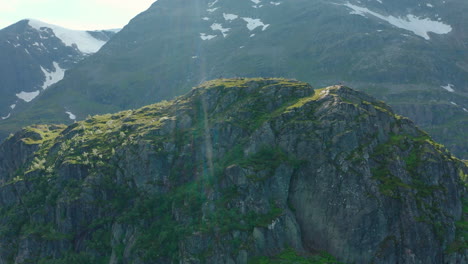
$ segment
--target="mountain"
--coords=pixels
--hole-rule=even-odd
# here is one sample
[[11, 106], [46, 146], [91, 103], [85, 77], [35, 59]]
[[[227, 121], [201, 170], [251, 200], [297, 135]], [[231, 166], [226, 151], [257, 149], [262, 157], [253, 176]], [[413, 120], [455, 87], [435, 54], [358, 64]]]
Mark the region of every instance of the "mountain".
[[235, 263], [337, 263], [335, 258], [344, 263], [428, 263], [468, 263], [466, 186], [468, 167], [407, 119], [395, 114], [387, 105], [365, 94], [343, 86], [334, 86], [317, 90], [305, 83], [283, 79], [232, 79], [210, 81], [174, 100], [113, 114], [92, 117], [69, 126], [39, 125], [26, 128], [10, 137], [0, 147], [0, 264], [39, 263]]
[[80, 31], [67, 29], [57, 26], [44, 23], [40, 21], [27, 19], [0, 30], [0, 119], [4, 120], [21, 111], [25, 105], [33, 100], [42, 92], [53, 84], [63, 79], [66, 71], [74, 67], [80, 61], [99, 50], [115, 33], [114, 31]]
[[415, 0], [379, 1], [307, 0], [285, 1], [246, 0], [234, 1], [223, 0], [209, 1], [158, 0], [146, 11], [137, 16], [102, 49], [70, 72], [64, 80], [48, 91], [36, 102], [27, 106], [26, 111], [0, 124], [4, 136], [22, 126], [36, 122], [70, 122], [67, 111], [71, 111], [79, 119], [98, 113], [108, 113], [141, 106], [182, 94], [204, 81], [221, 77], [266, 77], [281, 76], [326, 86], [340, 83], [359, 88], [392, 105], [398, 113], [409, 117], [460, 157], [468, 159], [468, 143], [465, 136], [468, 126], [468, 16], [468, 2], [463, 0], [427, 1], [423, 3]]

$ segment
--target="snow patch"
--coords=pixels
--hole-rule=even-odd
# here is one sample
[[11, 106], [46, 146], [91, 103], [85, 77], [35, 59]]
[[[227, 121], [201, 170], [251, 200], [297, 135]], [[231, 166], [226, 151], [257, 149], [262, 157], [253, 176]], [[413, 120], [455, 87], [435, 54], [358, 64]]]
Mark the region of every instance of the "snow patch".
[[420, 18], [414, 15], [409, 14], [405, 17], [384, 16], [378, 13], [372, 11], [366, 8], [357, 6], [349, 3], [349, 2], [343, 5], [351, 9], [352, 9], [351, 14], [355, 14], [363, 16], [371, 15], [388, 22], [392, 25], [405, 30], [411, 31], [415, 34], [424, 38], [429, 41], [430, 38], [427, 32], [431, 32], [437, 34], [446, 34], [452, 31], [452, 27], [439, 21], [434, 21], [427, 18]]
[[45, 76], [45, 81], [42, 86], [43, 91], [44, 90], [63, 79], [66, 70], [62, 69], [57, 62], [53, 62], [53, 65], [55, 69], [55, 71], [51, 72], [48, 71], [41, 66], [41, 69]]
[[465, 108], [462, 109], [466, 112], [468, 112], [468, 110]]
[[251, 34], [250, 37], [251, 38], [255, 36], [255, 34]]
[[453, 105], [457, 106], [459, 105], [454, 102], [452, 100], [450, 103]]
[[247, 22], [247, 28], [251, 31], [257, 28], [258, 27], [262, 27], [262, 31], [264, 31], [268, 28], [269, 24], [264, 24], [260, 19], [256, 19], [245, 17], [242, 18], [242, 19]]
[[40, 93], [40, 92], [38, 89], [37, 91], [31, 92], [26, 92], [22, 91], [21, 93], [15, 95], [18, 97], [18, 98], [26, 102], [30, 102], [37, 97]]
[[274, 230], [275, 226], [279, 223], [280, 219], [278, 218], [274, 220], [273, 220], [271, 224], [268, 225], [268, 229], [270, 230]]
[[49, 24], [39, 21], [29, 19], [29, 25], [37, 30], [41, 31], [45, 28], [50, 28], [54, 32], [55, 36], [61, 40], [65, 45], [73, 47], [74, 43], [80, 51], [84, 53], [89, 54], [97, 52], [106, 42], [95, 38], [90, 34], [86, 31], [72, 30]]
[[378, 3], [383, 4], [382, 0], [377, 0], [377, 2], [380, 2]]
[[223, 13], [223, 16], [226, 21], [231, 21], [236, 19], [240, 16], [233, 14], [229, 14]]
[[454, 88], [453, 90], [454, 86], [453, 84], [447, 84], [446, 86], [442, 86], [440, 87], [448, 91], [449, 92], [455, 92]]
[[219, 8], [210, 8], [212, 9], [207, 9], [208, 12], [212, 13], [218, 9]]
[[11, 113], [10, 113], [5, 117], [1, 117], [2, 120], [4, 120], [8, 119], [11, 115]]
[[258, 4], [257, 5], [261, 3], [261, 0], [251, 0], [254, 4]]
[[16, 108], [16, 104], [12, 104], [10, 107], [12, 110]]
[[69, 119], [74, 120], [76, 120], [76, 117], [72, 112], [68, 111], [64, 112], [67, 114], [68, 114], [69, 118]]
[[217, 23], [213, 23], [211, 26], [211, 28], [213, 31], [218, 30], [223, 34], [223, 37], [225, 37], [229, 34], [226, 33], [229, 32], [230, 28], [223, 28], [221, 24]]
[[271, 5], [273, 5], [277, 6], [281, 4], [281, 2], [270, 2]]
[[427, 2], [426, 6], [432, 8], [434, 7], [432, 4], [428, 3]]
[[200, 38], [203, 40], [210, 40], [216, 37], [216, 35], [209, 35], [205, 33], [200, 33]]
[[215, 0], [215, 1], [208, 4], [208, 8], [209, 6], [210, 8], [214, 6], [219, 0]]
[[208, 17], [203, 17], [202, 20], [203, 20], [207, 21], [211, 19]]

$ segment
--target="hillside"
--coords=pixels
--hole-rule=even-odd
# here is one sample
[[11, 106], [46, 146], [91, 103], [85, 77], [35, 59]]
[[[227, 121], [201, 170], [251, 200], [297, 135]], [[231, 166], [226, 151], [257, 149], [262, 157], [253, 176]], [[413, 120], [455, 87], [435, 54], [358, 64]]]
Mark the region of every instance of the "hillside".
[[387, 105], [365, 94], [343, 86], [334, 86], [316, 90], [306, 83], [283, 79], [239, 79], [212, 80], [173, 100], [113, 114], [94, 116], [70, 125], [40, 125], [29, 127], [13, 135], [0, 146], [0, 234], [0, 264], [39, 263], [233, 263], [237, 264], [258, 263], [365, 263], [387, 264], [402, 263], [466, 263], [468, 255], [466, 241], [468, 214], [466, 200], [467, 166], [405, 118], [395, 114]]

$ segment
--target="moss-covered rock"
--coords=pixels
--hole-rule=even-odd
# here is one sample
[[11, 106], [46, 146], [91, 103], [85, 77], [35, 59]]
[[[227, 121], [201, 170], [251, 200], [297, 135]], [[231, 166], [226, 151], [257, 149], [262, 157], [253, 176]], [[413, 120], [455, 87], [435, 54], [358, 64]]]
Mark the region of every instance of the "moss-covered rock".
[[334, 263], [338, 260], [347, 263], [450, 263], [463, 263], [466, 259], [464, 199], [467, 167], [416, 127], [407, 119], [397, 115], [382, 102], [343, 86], [336, 86], [315, 90], [306, 83], [282, 79], [238, 79], [212, 80], [173, 100], [119, 113], [92, 117], [69, 126], [38, 126], [26, 128], [0, 145], [0, 263], [235, 263]]

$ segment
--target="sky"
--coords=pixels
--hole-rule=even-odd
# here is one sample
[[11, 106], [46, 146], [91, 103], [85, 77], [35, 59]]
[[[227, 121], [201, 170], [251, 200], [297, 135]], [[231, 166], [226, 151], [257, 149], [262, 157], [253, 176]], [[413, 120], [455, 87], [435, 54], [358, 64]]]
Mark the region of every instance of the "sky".
[[0, 0], [0, 29], [4, 28], [21, 20], [29, 18], [60, 26], [71, 29], [86, 30], [111, 29], [122, 28], [134, 17], [138, 14], [149, 8], [155, 0]]

